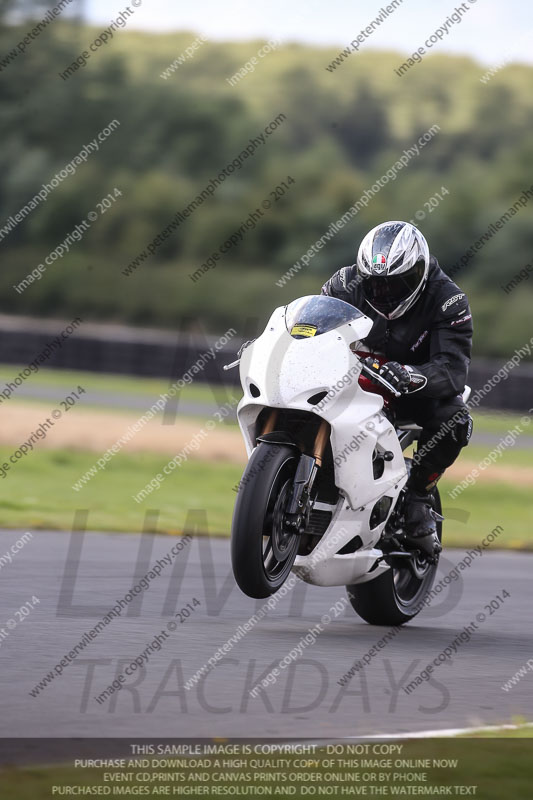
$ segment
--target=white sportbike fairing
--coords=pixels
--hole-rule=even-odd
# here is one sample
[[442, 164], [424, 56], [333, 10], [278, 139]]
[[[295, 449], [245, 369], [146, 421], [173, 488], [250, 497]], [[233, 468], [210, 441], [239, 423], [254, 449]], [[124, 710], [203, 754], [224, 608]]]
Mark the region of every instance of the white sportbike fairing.
[[392, 573], [384, 581], [392, 592], [403, 586], [399, 602], [405, 609], [376, 616], [352, 605], [367, 621], [402, 622], [414, 616], [412, 604], [422, 589], [429, 592], [436, 564], [424, 564], [416, 553], [404, 551], [385, 529], [395, 513], [408, 473], [402, 449], [416, 434], [397, 431], [383, 412], [384, 397], [364, 390], [358, 383], [363, 364], [354, 351], [365, 349], [361, 343], [372, 327], [372, 320], [344, 301], [325, 296], [308, 296], [274, 311], [262, 335], [243, 350], [240, 362], [240, 376], [244, 394], [236, 411], [250, 460], [239, 489], [232, 528], [232, 555], [234, 572], [241, 589], [253, 597], [265, 597], [279, 589], [291, 570], [309, 584], [325, 586], [346, 585], [353, 592], [359, 584], [382, 586], [384, 573]]

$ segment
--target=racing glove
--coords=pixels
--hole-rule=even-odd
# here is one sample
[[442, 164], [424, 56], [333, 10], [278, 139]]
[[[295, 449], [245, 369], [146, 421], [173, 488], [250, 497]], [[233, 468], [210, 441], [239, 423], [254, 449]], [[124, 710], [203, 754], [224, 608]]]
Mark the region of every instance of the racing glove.
[[[409, 390], [411, 382], [411, 371], [406, 367], [394, 361], [387, 362], [381, 365], [372, 357], [366, 357], [363, 362], [367, 368], [384, 379], [402, 394], [406, 394]], [[365, 374], [372, 380], [372, 375], [368, 372]], [[375, 380], [375, 383], [380, 386], [379, 381]]]

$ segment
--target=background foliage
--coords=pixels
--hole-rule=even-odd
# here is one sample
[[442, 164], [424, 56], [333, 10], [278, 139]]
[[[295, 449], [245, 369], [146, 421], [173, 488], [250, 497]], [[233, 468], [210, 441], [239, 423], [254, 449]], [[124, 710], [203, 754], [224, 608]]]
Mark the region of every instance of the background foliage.
[[[369, 51], [354, 54], [332, 73], [325, 69], [338, 51], [287, 43], [260, 61], [256, 69], [232, 87], [226, 82], [264, 43], [207, 43], [165, 80], [160, 75], [198, 35], [195, 31], [160, 35], [121, 30], [66, 82], [58, 76], [101, 31], [64, 15], [0, 72], [0, 227], [114, 118], [122, 123], [99, 150], [2, 241], [1, 311], [47, 316], [124, 321], [135, 324], [171, 327], [197, 315], [211, 331], [240, 325], [250, 316], [264, 322], [274, 307], [302, 294], [318, 292], [322, 281], [340, 266], [353, 262], [360, 239], [370, 227], [386, 219], [411, 219], [443, 185], [451, 192], [420, 224], [443, 268], [450, 267], [532, 183], [533, 68], [508, 65], [485, 84], [479, 80], [486, 69], [465, 57], [431, 55], [400, 79], [393, 71], [405, 58], [398, 53]], [[532, 280], [506, 295], [501, 288], [532, 259], [531, 200], [454, 279], [468, 291], [476, 319], [476, 355], [507, 355], [531, 336]], [[129, 278], [121, 272], [198, 192], [282, 111], [288, 119], [253, 156]], [[410, 164], [283, 289], [275, 283], [353, 202], [436, 122], [442, 130]], [[66, 255], [20, 296], [12, 289], [116, 186], [123, 196]], [[289, 191], [215, 267], [194, 284], [189, 277], [288, 174], [296, 180]], [[30, 22], [4, 24], [10, 2], [0, 2], [0, 62], [31, 28]]]

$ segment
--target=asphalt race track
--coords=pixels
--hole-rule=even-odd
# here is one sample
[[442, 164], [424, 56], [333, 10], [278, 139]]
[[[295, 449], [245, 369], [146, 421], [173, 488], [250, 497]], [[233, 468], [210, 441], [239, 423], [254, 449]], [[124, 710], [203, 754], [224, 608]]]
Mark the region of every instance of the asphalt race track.
[[[29, 693], [157, 561], [162, 560], [179, 539], [167, 536], [36, 531], [10, 563], [0, 562], [1, 610], [0, 615], [1, 701], [0, 737], [215, 737], [286, 737], [323, 738], [418, 731], [507, 722], [515, 715], [533, 718], [533, 671], [507, 693], [500, 688], [533, 654], [531, 591], [533, 555], [486, 551], [415, 620], [376, 652], [369, 665], [342, 688], [336, 681], [390, 629], [368, 626], [349, 608], [336, 618], [282, 671], [276, 683], [253, 699], [249, 691], [294, 648], [321, 619], [345, 593], [343, 587], [327, 589], [297, 585], [270, 613], [229, 649], [224, 659], [201, 681], [187, 692], [183, 686], [262, 604], [242, 596], [230, 573], [228, 540], [197, 538], [187, 543], [173, 561], [102, 630], [71, 663], [33, 698]], [[481, 612], [486, 618], [468, 642], [463, 642], [455, 656], [435, 669], [432, 678], [407, 695], [403, 688]], [[162, 649], [150, 653], [147, 665], [133, 673], [111, 697], [99, 703], [95, 699], [158, 635]], [[465, 555], [459, 551], [447, 551], [441, 561], [441, 577]], [[0, 556], [20, 537], [21, 531], [0, 532]], [[484, 607], [505, 590], [511, 594], [495, 612]], [[35, 605], [26, 617], [16, 611], [31, 601]], [[190, 616], [173, 617], [189, 603]]]

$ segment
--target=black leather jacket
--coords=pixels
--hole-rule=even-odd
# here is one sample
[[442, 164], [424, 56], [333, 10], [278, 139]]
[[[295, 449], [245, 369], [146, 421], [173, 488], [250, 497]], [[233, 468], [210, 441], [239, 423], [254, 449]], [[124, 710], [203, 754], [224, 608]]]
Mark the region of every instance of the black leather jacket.
[[341, 299], [357, 307], [375, 322], [364, 343], [372, 353], [381, 354], [387, 359], [414, 366], [427, 377], [427, 385], [416, 394], [440, 399], [463, 393], [471, 355], [473, 325], [467, 297], [441, 269], [436, 259], [432, 255], [426, 286], [412, 308], [399, 318], [389, 321], [383, 318], [367, 304], [362, 295], [355, 265], [342, 268], [327, 281], [322, 288], [322, 293]]

